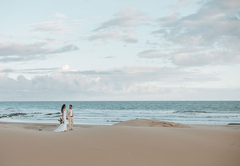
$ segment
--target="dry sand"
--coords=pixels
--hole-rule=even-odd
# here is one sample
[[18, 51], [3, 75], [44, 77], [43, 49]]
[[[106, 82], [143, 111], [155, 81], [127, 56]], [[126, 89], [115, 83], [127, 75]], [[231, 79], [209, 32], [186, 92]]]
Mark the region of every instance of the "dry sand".
[[[143, 119], [139, 119], [120, 123], [112, 126], [105, 126], [75, 125], [73, 131], [62, 133], [55, 133], [51, 132], [58, 126], [49, 124], [24, 124], [0, 123], [0, 166], [93, 166], [240, 166], [240, 127], [214, 126], [189, 126], [164, 122], [155, 121]], [[42, 131], [38, 131], [41, 127]]]
[[115, 124], [112, 126], [127, 126], [144, 127], [170, 127], [185, 128], [189, 128], [190, 126], [177, 123], [172, 122], [160, 121], [156, 120], [142, 119], [133, 119], [135, 120], [131, 120]]

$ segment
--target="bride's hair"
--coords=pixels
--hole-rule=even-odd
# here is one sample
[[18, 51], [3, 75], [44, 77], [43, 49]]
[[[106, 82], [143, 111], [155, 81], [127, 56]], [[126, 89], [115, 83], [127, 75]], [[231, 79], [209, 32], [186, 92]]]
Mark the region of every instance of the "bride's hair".
[[63, 113], [63, 110], [66, 105], [64, 104], [63, 104], [61, 109], [61, 113]]

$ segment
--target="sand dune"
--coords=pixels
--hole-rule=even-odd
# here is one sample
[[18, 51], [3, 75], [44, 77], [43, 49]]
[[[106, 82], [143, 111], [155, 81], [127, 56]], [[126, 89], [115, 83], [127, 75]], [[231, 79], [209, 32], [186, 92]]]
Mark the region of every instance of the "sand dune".
[[[64, 166], [68, 165], [75, 166], [160, 166], [240, 166], [240, 130], [236, 127], [208, 126], [190, 126], [190, 128], [162, 127], [148, 127], [149, 126], [154, 126], [152, 121], [140, 119], [121, 123], [111, 126], [85, 126], [79, 125], [74, 127], [74, 131], [63, 133], [54, 133], [52, 132], [58, 125], [28, 124], [14, 124], [0, 123], [0, 144], [1, 148], [0, 155], [0, 166]], [[164, 122], [157, 122], [157, 126], [160, 124], [163, 126]], [[43, 131], [38, 131], [40, 127]]]
[[185, 128], [189, 128], [190, 126], [177, 123], [171, 122], [162, 121], [146, 119], [133, 119], [135, 120], [131, 120], [118, 123], [113, 125], [114, 126], [130, 126], [147, 127], [176, 127]]

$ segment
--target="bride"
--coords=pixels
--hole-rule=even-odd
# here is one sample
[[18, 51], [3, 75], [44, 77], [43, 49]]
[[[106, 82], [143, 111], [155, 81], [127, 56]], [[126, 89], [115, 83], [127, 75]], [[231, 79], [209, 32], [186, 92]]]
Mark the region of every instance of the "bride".
[[61, 124], [60, 125], [56, 130], [53, 131], [55, 132], [66, 132], [67, 130], [66, 114], [66, 109], [65, 111], [66, 106], [67, 105], [63, 104], [61, 109], [62, 115], [62, 117], [63, 123]]

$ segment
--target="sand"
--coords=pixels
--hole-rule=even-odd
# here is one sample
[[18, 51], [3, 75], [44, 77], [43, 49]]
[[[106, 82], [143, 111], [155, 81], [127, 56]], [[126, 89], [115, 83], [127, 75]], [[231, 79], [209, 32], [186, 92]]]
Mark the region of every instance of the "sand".
[[62, 133], [55, 133], [51, 132], [58, 126], [50, 124], [26, 124], [0, 123], [0, 166], [96, 166], [240, 166], [240, 128], [236, 126], [232, 127], [226, 126], [189, 126], [178, 124], [142, 119], [118, 123], [120, 124], [111, 126], [75, 125], [73, 131]]
[[144, 127], [171, 127], [184, 128], [188, 128], [191, 126], [172, 122], [160, 121], [156, 120], [142, 119], [133, 119], [135, 120], [131, 120], [118, 123], [113, 125], [114, 126], [127, 126]]

